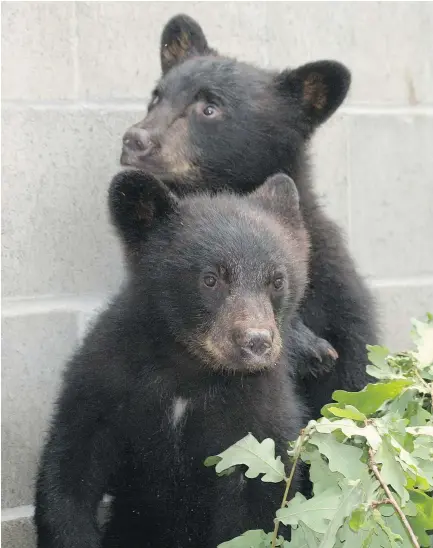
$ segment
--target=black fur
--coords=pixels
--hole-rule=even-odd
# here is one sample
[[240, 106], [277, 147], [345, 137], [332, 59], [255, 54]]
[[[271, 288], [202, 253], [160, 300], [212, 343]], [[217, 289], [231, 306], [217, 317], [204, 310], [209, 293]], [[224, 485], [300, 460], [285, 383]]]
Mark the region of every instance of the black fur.
[[[147, 184], [153, 179], [143, 172], [138, 171], [120, 172], [113, 180], [109, 190], [109, 205], [111, 219], [123, 244], [127, 266], [133, 269], [139, 265], [143, 254], [143, 244], [146, 240], [149, 233], [149, 214], [162, 218], [170, 212], [175, 206], [177, 198], [162, 184], [156, 186]], [[335, 365], [335, 361], [338, 356], [335, 350], [327, 341], [316, 336], [302, 321], [299, 314], [295, 314], [292, 319], [289, 331], [290, 340], [287, 340], [287, 347], [295, 360], [295, 372], [300, 379], [312, 376], [317, 377], [331, 370]], [[297, 206], [291, 208], [292, 214], [291, 219], [292, 227], [294, 218], [300, 219], [299, 196], [294, 183], [288, 188], [286, 176], [276, 175], [273, 179], [274, 193], [271, 197], [266, 186], [263, 192], [259, 189], [253, 197], [272, 210], [275, 214], [279, 213], [284, 219], [287, 214], [287, 207], [286, 203], [288, 199]], [[152, 206], [149, 205], [149, 198], [152, 194]], [[279, 191], [280, 201], [274, 194]]]
[[[311, 248], [309, 284], [301, 311], [302, 319], [311, 331], [330, 342], [339, 355], [335, 369], [317, 378], [305, 378], [305, 391], [317, 417], [322, 406], [331, 400], [331, 394], [335, 389], [359, 390], [373, 380], [366, 373], [366, 344], [376, 344], [377, 331], [372, 297], [356, 270], [338, 226], [323, 213], [310, 181], [307, 152], [309, 140], [317, 127], [331, 116], [344, 100], [350, 84], [350, 74], [346, 67], [335, 61], [319, 61], [277, 74], [219, 55], [210, 48], [198, 24], [186, 16], [177, 16], [169, 22], [163, 32], [163, 42], [173, 54], [169, 67], [163, 64], [164, 74], [158, 83], [146, 118], [133, 127], [144, 133], [150, 146], [142, 153], [124, 147], [120, 162], [143, 169], [157, 176], [178, 194], [208, 190], [216, 191], [229, 188], [242, 194], [256, 189], [269, 175], [279, 171], [289, 174], [296, 182], [300, 197], [302, 212], [311, 242]], [[180, 39], [183, 45], [180, 50], [176, 45]]]
[[[240, 472], [218, 479], [214, 470], [204, 467], [203, 462], [251, 432], [261, 441], [268, 436], [276, 440], [276, 452], [286, 458], [287, 441], [296, 437], [309, 415], [297, 394], [293, 368], [298, 360], [289, 341], [304, 334], [302, 324], [291, 332], [307, 281], [308, 246], [293, 182], [286, 176], [271, 177], [260, 189], [246, 198], [226, 194], [214, 198], [204, 195], [177, 200], [164, 186], [141, 173], [116, 176], [110, 191], [111, 214], [125, 242], [134, 242], [135, 260], [123, 290], [103, 314], [68, 365], [65, 378], [38, 475], [35, 518], [39, 548], [140, 548], [166, 546], [215, 548], [217, 544], [252, 528], [273, 529], [273, 513], [281, 501], [282, 485], [270, 485], [257, 480], [244, 481]], [[250, 359], [239, 353], [232, 337], [241, 324], [275, 330], [271, 350], [277, 349], [275, 361]], [[97, 506], [107, 489], [115, 495], [111, 517], [103, 538], [96, 521]], [[209, 272], [214, 272], [217, 283], [212, 289], [207, 286]], [[136, 202], [129, 200], [129, 191], [139, 189]], [[281, 202], [285, 198], [285, 219], [280, 218]], [[299, 486], [299, 474], [295, 475], [293, 490]], [[275, 279], [283, 280], [282, 287], [275, 287]], [[141, 223], [129, 223], [133, 217]]]

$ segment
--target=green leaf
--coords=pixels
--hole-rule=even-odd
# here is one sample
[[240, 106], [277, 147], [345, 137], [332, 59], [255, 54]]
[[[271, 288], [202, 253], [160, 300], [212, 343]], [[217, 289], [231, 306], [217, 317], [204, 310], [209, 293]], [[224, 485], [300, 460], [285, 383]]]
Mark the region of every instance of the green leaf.
[[432, 415], [422, 407], [422, 400], [418, 397], [408, 404], [407, 409], [405, 416], [409, 419], [409, 426], [412, 427], [420, 426], [424, 426], [432, 420]]
[[417, 351], [413, 353], [418, 361], [418, 366], [421, 370], [433, 364], [433, 323], [430, 322], [426, 323], [413, 320], [413, 324], [416, 332], [415, 341], [414, 341], [417, 347]]
[[415, 504], [416, 512], [415, 516], [409, 516], [408, 519], [411, 526], [419, 540], [422, 546], [429, 546], [429, 539], [426, 531], [433, 527], [433, 498], [430, 496], [418, 490], [410, 490], [409, 493], [411, 501]]
[[381, 548], [381, 545], [378, 543], [376, 538], [374, 538], [374, 531], [373, 529], [369, 531], [367, 535], [364, 539], [361, 548]]
[[217, 473], [217, 475], [218, 477], [229, 476], [235, 472], [237, 467], [233, 466], [226, 469], [225, 469], [221, 472]]
[[[399, 535], [394, 533], [390, 528], [384, 521], [380, 512], [377, 509], [373, 511], [373, 519], [379, 526], [388, 539], [389, 541], [389, 546], [393, 548], [401, 548], [402, 537]], [[399, 544], [396, 544], [398, 540]]]
[[429, 436], [418, 435], [414, 440], [414, 447], [413, 456], [419, 459], [429, 460], [432, 459], [433, 461], [433, 439]]
[[350, 516], [355, 509], [359, 506], [362, 501], [362, 492], [359, 486], [359, 480], [350, 484], [347, 488], [343, 490], [339, 505], [333, 517], [328, 525], [327, 529], [321, 542], [318, 548], [333, 548], [338, 531], [343, 524], [346, 517]]
[[402, 392], [402, 390], [413, 383], [409, 380], [405, 379], [397, 379], [384, 383], [370, 384], [360, 392], [348, 392], [341, 390], [335, 391], [332, 396], [334, 400], [341, 404], [350, 405], [354, 407], [366, 415], [370, 415], [378, 411], [385, 402], [394, 398]]
[[270, 544], [266, 544], [266, 540], [268, 535], [262, 530], [252, 530], [246, 532], [242, 535], [226, 542], [219, 544], [217, 548], [265, 548], [266, 546], [270, 546]]
[[205, 459], [204, 464], [207, 467], [211, 467], [215, 466], [222, 460], [221, 457], [217, 456], [210, 456]]
[[421, 373], [422, 378], [428, 381], [433, 381], [433, 366], [432, 366], [422, 369]]
[[375, 457], [377, 463], [383, 463], [380, 472], [384, 481], [394, 489], [401, 499], [401, 505], [404, 506], [409, 499], [409, 494], [405, 488], [406, 484], [406, 477], [402, 468], [395, 457], [395, 453], [393, 450], [389, 441], [385, 439], [381, 445]]
[[368, 358], [371, 363], [377, 367], [387, 367], [387, 359], [390, 354], [390, 352], [388, 348], [384, 346], [374, 345], [367, 345], [368, 354]]
[[[397, 514], [394, 509], [390, 515], [383, 516], [382, 507], [380, 507], [380, 511], [383, 517], [384, 524], [392, 531], [392, 533], [401, 537], [401, 542], [397, 545], [402, 548], [411, 547], [412, 543], [409, 535], [406, 529], [403, 525], [400, 518]], [[389, 546], [389, 541], [385, 535], [384, 535], [386, 546]]]
[[267, 437], [261, 444], [253, 435], [249, 434], [248, 435], [218, 455], [221, 460], [216, 465], [216, 472], [220, 473], [234, 466], [243, 465], [249, 467], [245, 474], [246, 478], [255, 478], [263, 473], [262, 481], [277, 483], [285, 480], [285, 470], [280, 455], [275, 459], [275, 444], [273, 440]]
[[[403, 432], [410, 432], [414, 433], [419, 430], [420, 435], [425, 434], [429, 435], [433, 433], [433, 427], [409, 428], [404, 429], [404, 420], [395, 420], [392, 416], [391, 420], [387, 420], [387, 416], [381, 419], [377, 419], [375, 423], [383, 438], [387, 440], [395, 452], [394, 456], [396, 460], [410, 479], [414, 480], [415, 484], [422, 489], [428, 489], [429, 485], [429, 477], [424, 472], [418, 460], [401, 445], [394, 434], [399, 435], [403, 428]], [[433, 448], [433, 434], [431, 440], [431, 445]], [[403, 437], [400, 435], [399, 438]]]
[[407, 431], [415, 436], [421, 436], [419, 435], [427, 436], [431, 437], [431, 446], [433, 449], [433, 426], [418, 426], [416, 427], [409, 427], [408, 426]]
[[352, 531], [356, 532], [366, 523], [367, 510], [364, 506], [360, 506], [353, 511], [350, 518], [349, 522], [349, 526]]
[[375, 427], [371, 423], [363, 427], [358, 426], [356, 423], [349, 419], [344, 419], [331, 421], [325, 418], [321, 418], [318, 422], [315, 429], [319, 432], [328, 434], [337, 430], [341, 430], [346, 437], [361, 436], [366, 438], [371, 448], [377, 450], [381, 443], [381, 439]]
[[362, 450], [356, 447], [346, 444], [339, 443], [333, 435], [316, 433], [309, 439], [309, 443], [315, 445], [318, 449], [328, 460], [329, 469], [333, 472], [338, 472], [348, 479], [353, 480], [359, 479], [365, 470], [365, 464], [361, 462]]
[[[206, 467], [210, 467], [215, 466], [222, 460], [221, 457], [217, 456], [211, 456], [206, 459], [205, 458], [204, 464]], [[226, 476], [230, 475], [236, 471], [236, 468], [237, 467], [233, 466], [226, 469], [225, 469], [221, 472], [217, 473], [218, 478], [219, 477]]]
[[[251, 530], [229, 541], [219, 544], [217, 548], [271, 548], [273, 533], [266, 533], [262, 530]], [[294, 546], [294, 548], [300, 548], [304, 547], [307, 548], [306, 543], [293, 545], [284, 540], [283, 536], [278, 536], [275, 546], [278, 547]], [[316, 548], [317, 544], [311, 544], [312, 548]]]
[[350, 405], [344, 406], [343, 408], [334, 406], [331, 404], [327, 408], [329, 412], [338, 417], [351, 419], [357, 421], [364, 421], [368, 419], [364, 414], [359, 411], [354, 407]]
[[408, 408], [411, 403], [413, 403], [418, 396], [418, 392], [415, 388], [409, 387], [404, 390], [393, 400], [389, 402], [387, 409], [390, 413], [395, 413], [401, 417], [405, 417], [408, 412]]
[[431, 313], [427, 313], [426, 321], [421, 321], [415, 318], [411, 319], [412, 328], [410, 334], [412, 340], [417, 347], [422, 340], [424, 332], [433, 322], [433, 316]]
[[277, 518], [286, 525], [296, 526], [300, 521], [317, 533], [325, 533], [328, 522], [332, 520], [336, 511], [339, 506], [341, 497], [341, 491], [338, 486], [335, 486], [308, 500], [301, 493], [296, 493], [295, 497], [288, 503], [287, 507], [277, 511]]
[[433, 490], [433, 442], [432, 438], [428, 436], [424, 436], [420, 435], [414, 439], [414, 448], [411, 454], [413, 458], [416, 459], [424, 477], [427, 481], [431, 490]]
[[374, 546], [381, 548], [380, 545], [375, 544], [372, 540], [374, 533], [374, 528], [375, 524], [372, 518], [372, 512], [370, 511], [365, 514], [365, 520], [363, 525], [359, 530], [355, 532], [351, 529], [347, 520], [345, 522], [339, 531], [338, 536], [343, 542], [344, 548], [371, 548]]
[[398, 373], [396, 369], [391, 367], [387, 359], [389, 357], [390, 353], [389, 349], [383, 346], [373, 346], [367, 345], [368, 355], [368, 359], [372, 363], [366, 366], [367, 373], [373, 377], [380, 379], [386, 379], [401, 378], [401, 374]]
[[296, 528], [292, 528], [291, 538], [291, 542], [285, 541], [283, 544], [283, 548], [317, 548], [319, 541], [317, 537], [311, 529], [310, 529], [301, 522]]
[[310, 479], [313, 484], [314, 495], [317, 495], [338, 484], [342, 481], [344, 481], [344, 476], [338, 472], [332, 472], [327, 464], [322, 457], [316, 446], [310, 446], [308, 443], [306, 450], [301, 453], [301, 457], [304, 462], [310, 463]]

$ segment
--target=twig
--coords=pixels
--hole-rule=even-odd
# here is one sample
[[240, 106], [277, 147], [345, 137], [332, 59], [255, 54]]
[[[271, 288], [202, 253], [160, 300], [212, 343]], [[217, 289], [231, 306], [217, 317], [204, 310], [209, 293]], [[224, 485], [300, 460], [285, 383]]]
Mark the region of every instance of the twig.
[[372, 449], [369, 449], [369, 466], [384, 490], [390, 503], [398, 514], [403, 525], [406, 529], [408, 533], [411, 540], [412, 544], [415, 548], [420, 548], [420, 545], [406, 517], [397, 502], [385, 481], [383, 479], [379, 471], [376, 463], [374, 459], [375, 453]]
[[390, 499], [387, 498], [380, 501], [372, 501], [370, 504], [370, 506], [374, 509], [378, 507], [379, 506], [390, 504], [392, 504], [391, 503]]
[[[294, 458], [293, 464], [288, 478], [286, 480], [286, 485], [282, 501], [280, 508], [284, 508], [286, 506], [288, 494], [294, 475], [297, 463], [298, 462], [303, 445], [305, 434], [305, 430], [301, 431], [300, 439]], [[276, 519], [272, 539], [271, 548], [275, 548], [278, 535], [278, 533], [280, 522]]]

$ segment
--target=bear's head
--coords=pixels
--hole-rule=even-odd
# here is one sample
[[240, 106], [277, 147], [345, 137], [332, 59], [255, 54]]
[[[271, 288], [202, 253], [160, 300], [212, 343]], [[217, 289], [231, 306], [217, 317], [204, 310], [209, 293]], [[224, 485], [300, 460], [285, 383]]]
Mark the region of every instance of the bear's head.
[[256, 371], [271, 367], [277, 362], [282, 351], [282, 329], [297, 309], [306, 285], [309, 244], [299, 207], [299, 197], [293, 181], [284, 174], [274, 175], [255, 191], [244, 197], [228, 193], [191, 195], [182, 199], [176, 198], [165, 185], [141, 171], [127, 171], [119, 174], [112, 181], [109, 193], [110, 212], [129, 259], [129, 284], [142, 298], [135, 296], [136, 302], [146, 302], [145, 307], [159, 325], [163, 325], [160, 335], [162, 341], [169, 337], [212, 369], [230, 371]]
[[121, 164], [143, 169], [163, 180], [179, 192], [202, 188], [204, 181], [207, 188], [216, 189], [230, 187], [239, 191], [250, 191], [275, 172], [284, 171], [297, 179], [305, 145], [316, 128], [331, 116], [344, 100], [350, 84], [350, 73], [346, 67], [336, 61], [318, 61], [279, 73], [263, 70], [221, 55], [209, 47], [201, 27], [188, 16], [180, 15], [170, 20], [164, 28], [161, 40], [161, 55], [162, 75], [153, 92], [146, 117], [127, 131], [124, 136]]

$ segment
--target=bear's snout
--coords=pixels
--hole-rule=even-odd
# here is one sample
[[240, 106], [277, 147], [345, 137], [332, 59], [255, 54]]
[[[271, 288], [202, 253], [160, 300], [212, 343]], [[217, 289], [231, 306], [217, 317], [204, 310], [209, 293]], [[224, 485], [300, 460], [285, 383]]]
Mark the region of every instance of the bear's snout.
[[149, 131], [143, 128], [133, 126], [129, 129], [128, 129], [123, 138], [123, 147], [121, 159], [121, 165], [134, 165], [150, 153], [154, 146]]
[[261, 357], [270, 353], [272, 347], [273, 337], [273, 332], [269, 329], [258, 329], [252, 328], [236, 327], [233, 332], [233, 340], [240, 348], [244, 352], [252, 357]]
[[211, 359], [207, 362], [217, 369], [228, 369], [232, 371], [257, 371], [274, 366], [279, 359], [282, 348], [282, 340], [271, 308], [256, 300], [244, 300], [237, 298], [221, 309], [219, 314], [205, 338], [203, 345]]

